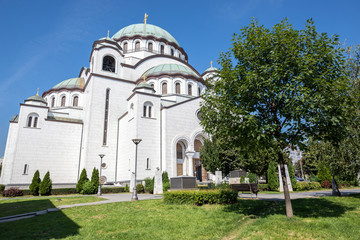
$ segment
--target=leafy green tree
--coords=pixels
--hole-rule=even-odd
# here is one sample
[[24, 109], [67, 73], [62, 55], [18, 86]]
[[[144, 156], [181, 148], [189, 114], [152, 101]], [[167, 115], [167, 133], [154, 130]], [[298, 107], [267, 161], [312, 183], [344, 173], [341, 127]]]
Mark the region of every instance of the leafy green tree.
[[248, 171], [248, 175], [249, 183], [257, 183], [258, 178], [257, 174], [249, 172]]
[[76, 192], [80, 193], [83, 188], [83, 184], [89, 180], [87, 177], [86, 169], [84, 168], [81, 173], [77, 184], [76, 187]]
[[91, 183], [93, 184], [95, 189], [93, 193], [96, 193], [98, 189], [99, 185], [99, 170], [94, 167], [93, 172], [92, 170]]
[[42, 180], [40, 184], [39, 191], [40, 195], [50, 195], [51, 193], [52, 187], [52, 183], [50, 177], [50, 175], [49, 170], [45, 175], [43, 180]]
[[38, 169], [34, 174], [32, 181], [32, 182], [29, 187], [31, 194], [35, 196], [39, 195], [39, 189], [41, 181], [39, 171]]
[[322, 182], [326, 180], [330, 182], [331, 182], [332, 177], [330, 171], [328, 167], [327, 167], [325, 162], [321, 162], [319, 165], [318, 173], [317, 176], [320, 181], [321, 182]]
[[243, 152], [252, 152], [258, 149], [271, 148], [275, 149], [281, 169], [287, 217], [293, 217], [291, 201], [284, 168], [286, 161], [284, 157], [284, 150], [288, 145], [302, 147], [305, 140], [311, 137], [339, 142], [344, 136], [345, 131], [344, 124], [347, 120], [348, 114], [354, 106], [348, 94], [350, 89], [347, 76], [344, 72], [344, 56], [337, 35], [330, 37], [325, 33], [318, 33], [312, 20], [308, 20], [304, 30], [295, 30], [286, 19], [275, 25], [269, 30], [254, 20], [247, 26], [241, 29], [240, 33], [234, 35], [232, 46], [229, 52], [220, 54], [219, 63], [221, 67], [217, 77], [207, 81], [208, 90], [203, 96], [204, 100], [201, 109], [203, 116], [201, 123], [205, 132], [214, 137], [226, 138], [228, 144], [239, 148]]
[[267, 175], [267, 182], [270, 189], [270, 190], [275, 191], [277, 191], [279, 188], [279, 181], [277, 173], [277, 165], [276, 161], [271, 161], [268, 168]]

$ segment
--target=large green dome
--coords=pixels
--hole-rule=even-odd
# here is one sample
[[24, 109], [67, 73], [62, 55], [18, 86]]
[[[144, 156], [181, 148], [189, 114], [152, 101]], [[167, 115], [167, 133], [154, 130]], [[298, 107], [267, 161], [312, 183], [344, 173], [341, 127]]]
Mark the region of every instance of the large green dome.
[[171, 74], [175, 74], [190, 75], [194, 76], [198, 78], [199, 76], [197, 73], [188, 67], [183, 65], [177, 64], [162, 64], [151, 68], [143, 74], [147, 77], [152, 75]]
[[133, 24], [123, 28], [111, 37], [113, 38], [111, 39], [118, 39], [125, 36], [129, 37], [137, 35], [144, 36], [152, 36], [158, 38], [163, 38], [180, 46], [179, 44], [173, 36], [165, 30], [157, 26], [150, 24], [144, 24], [140, 23], [142, 24]]
[[84, 85], [84, 79], [82, 78], [72, 78], [63, 81], [54, 86], [52, 89], [61, 89], [65, 88], [69, 89], [78, 88], [83, 89]]

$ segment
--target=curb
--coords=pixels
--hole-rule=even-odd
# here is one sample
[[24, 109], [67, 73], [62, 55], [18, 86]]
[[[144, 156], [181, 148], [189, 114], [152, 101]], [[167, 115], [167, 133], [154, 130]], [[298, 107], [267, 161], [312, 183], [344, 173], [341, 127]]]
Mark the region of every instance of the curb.
[[48, 209], [34, 212], [30, 212], [28, 213], [15, 215], [3, 217], [0, 217], [0, 223], [5, 222], [15, 221], [18, 220], [22, 219], [29, 218], [46, 214], [50, 212], [60, 211], [56, 208], [50, 208]]

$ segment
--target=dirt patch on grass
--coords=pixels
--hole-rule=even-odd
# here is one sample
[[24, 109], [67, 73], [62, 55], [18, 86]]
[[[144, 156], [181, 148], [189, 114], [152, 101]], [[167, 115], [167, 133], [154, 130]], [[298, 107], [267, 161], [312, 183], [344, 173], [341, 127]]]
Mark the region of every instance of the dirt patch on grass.
[[99, 215], [90, 217], [90, 218], [95, 219], [102, 219], [107, 216], [104, 214], [103, 215]]

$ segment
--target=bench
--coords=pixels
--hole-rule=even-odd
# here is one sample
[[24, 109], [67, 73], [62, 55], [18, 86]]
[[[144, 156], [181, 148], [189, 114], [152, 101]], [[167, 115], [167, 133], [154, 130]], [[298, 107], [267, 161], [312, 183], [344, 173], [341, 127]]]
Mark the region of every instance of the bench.
[[230, 187], [233, 190], [239, 192], [250, 192], [252, 198], [252, 194], [256, 194], [256, 199], [257, 197], [258, 191], [259, 193], [258, 187], [256, 183], [251, 183], [247, 184], [231, 184]]

